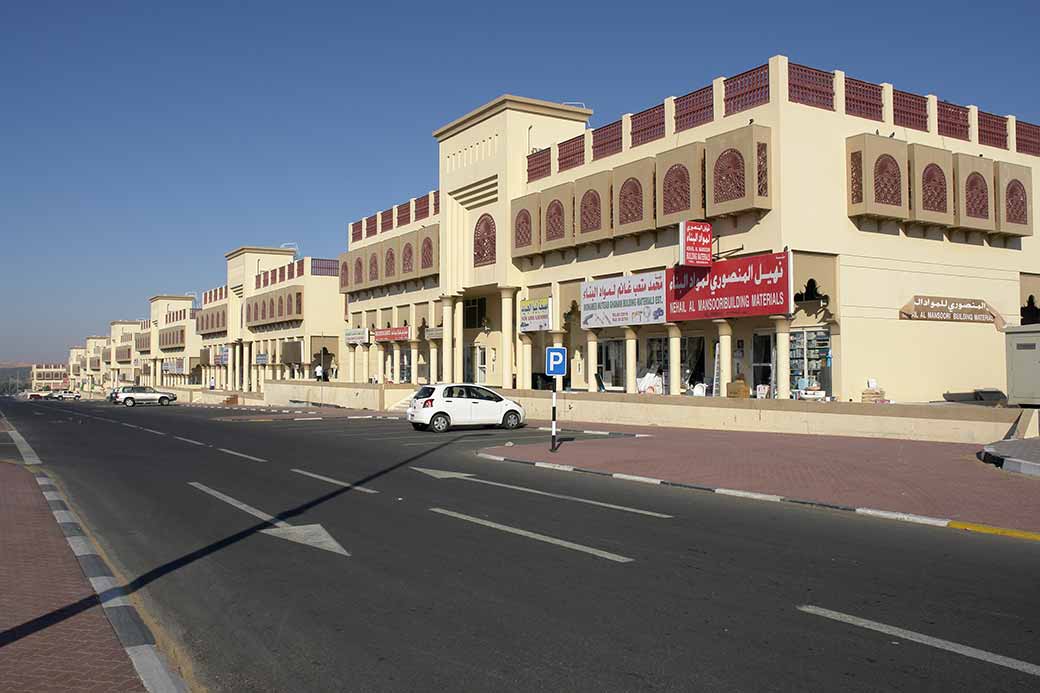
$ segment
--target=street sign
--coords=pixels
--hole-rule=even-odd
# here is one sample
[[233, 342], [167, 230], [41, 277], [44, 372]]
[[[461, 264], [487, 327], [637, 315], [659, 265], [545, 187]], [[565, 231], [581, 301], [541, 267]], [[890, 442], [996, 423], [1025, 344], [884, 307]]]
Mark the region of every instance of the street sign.
[[546, 368], [545, 374], [548, 376], [557, 376], [562, 377], [566, 375], [567, 369], [567, 351], [566, 347], [547, 347], [545, 360]]
[[711, 267], [713, 263], [712, 251], [713, 233], [711, 222], [683, 221], [680, 225], [680, 237], [681, 249], [679, 261], [680, 266], [695, 267]]

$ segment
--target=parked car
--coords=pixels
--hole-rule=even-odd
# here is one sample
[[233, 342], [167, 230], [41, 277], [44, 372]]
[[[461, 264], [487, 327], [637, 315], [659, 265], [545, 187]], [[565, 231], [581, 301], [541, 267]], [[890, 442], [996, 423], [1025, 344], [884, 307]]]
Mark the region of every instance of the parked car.
[[112, 388], [108, 393], [105, 399], [111, 403], [116, 403], [116, 396], [124, 389], [128, 390], [130, 387], [122, 387]]
[[70, 399], [74, 400], [78, 400], [82, 397], [78, 392], [74, 392], [69, 390], [65, 390], [54, 393], [52, 396], [54, 399], [63, 400]]
[[127, 386], [119, 389], [115, 397], [115, 402], [128, 407], [132, 407], [138, 404], [157, 404], [161, 406], [166, 406], [177, 399], [175, 394], [168, 392], [160, 391], [148, 386]]
[[525, 409], [519, 403], [505, 398], [487, 387], [464, 383], [460, 384], [440, 384], [421, 387], [414, 395], [407, 410], [407, 419], [417, 431], [429, 429], [442, 434], [451, 427], [473, 425], [493, 425], [513, 429], [523, 425], [526, 419]]

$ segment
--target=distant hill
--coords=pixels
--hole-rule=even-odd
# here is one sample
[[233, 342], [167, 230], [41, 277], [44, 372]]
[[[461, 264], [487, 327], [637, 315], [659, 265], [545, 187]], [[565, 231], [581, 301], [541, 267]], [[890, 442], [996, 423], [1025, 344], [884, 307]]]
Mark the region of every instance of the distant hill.
[[31, 364], [26, 362], [6, 361], [0, 361], [0, 370], [6, 369], [31, 368]]

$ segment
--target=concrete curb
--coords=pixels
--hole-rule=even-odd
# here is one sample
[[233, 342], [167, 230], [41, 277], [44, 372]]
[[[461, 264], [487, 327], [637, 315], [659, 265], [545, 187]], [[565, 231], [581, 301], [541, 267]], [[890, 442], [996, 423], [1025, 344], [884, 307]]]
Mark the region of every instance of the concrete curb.
[[978, 459], [985, 463], [991, 464], [1008, 472], [1017, 473], [1031, 476], [1040, 477], [1040, 463], [1020, 459], [1012, 457], [1006, 457], [998, 453], [992, 445], [986, 445], [977, 455]]
[[558, 471], [590, 474], [641, 483], [675, 487], [768, 502], [789, 503], [799, 505], [853, 513], [884, 519], [993, 535], [1005, 536], [1040, 542], [1040, 533], [1001, 527], [985, 524], [930, 517], [916, 514], [850, 506], [816, 500], [792, 498], [750, 491], [713, 487], [621, 473], [614, 473], [559, 464], [513, 459], [478, 451], [477, 457], [492, 461], [520, 464]]
[[[641, 438], [652, 437], [652, 434], [639, 434], [633, 433], [598, 430], [588, 430], [561, 428], [557, 428], [558, 433], [580, 433], [588, 435], [595, 435], [607, 437], [622, 437]], [[551, 427], [541, 426], [535, 430], [544, 431], [552, 431]]]

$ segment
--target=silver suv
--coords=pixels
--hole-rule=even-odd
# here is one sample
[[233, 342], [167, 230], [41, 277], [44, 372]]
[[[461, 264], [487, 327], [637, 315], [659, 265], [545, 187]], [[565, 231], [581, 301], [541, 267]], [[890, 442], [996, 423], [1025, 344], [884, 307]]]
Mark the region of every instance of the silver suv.
[[122, 387], [115, 395], [114, 402], [128, 407], [132, 407], [138, 404], [156, 404], [165, 406], [178, 399], [174, 393], [159, 391], [151, 387], [145, 386], [134, 386], [130, 387]]

